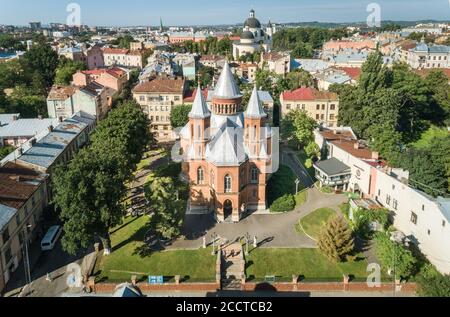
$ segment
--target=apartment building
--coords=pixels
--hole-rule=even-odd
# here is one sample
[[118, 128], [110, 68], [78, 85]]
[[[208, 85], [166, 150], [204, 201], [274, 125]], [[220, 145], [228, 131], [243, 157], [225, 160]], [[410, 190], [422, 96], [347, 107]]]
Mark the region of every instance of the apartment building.
[[272, 52], [266, 53], [262, 52], [261, 55], [261, 59], [259, 65], [260, 69], [265, 69], [276, 74], [284, 76], [288, 74], [291, 70], [291, 57], [289, 53], [276, 52]]
[[139, 84], [133, 90], [133, 97], [142, 108], [144, 112], [148, 115], [151, 122], [151, 130], [157, 138], [163, 139], [172, 138], [172, 128], [170, 122], [170, 117], [172, 109], [177, 106], [182, 105], [185, 95], [187, 92], [187, 82], [183, 79], [178, 79], [159, 78]]
[[57, 124], [59, 120], [52, 118], [54, 119], [42, 118], [43, 117], [28, 119], [22, 119], [14, 116], [12, 121], [7, 124], [0, 126], [0, 146], [10, 146], [17, 147], [26, 142], [30, 139], [39, 134], [43, 131], [46, 131], [49, 127]]
[[101, 69], [97, 69], [85, 71], [79, 71], [73, 75], [73, 85], [78, 86], [86, 86], [92, 82], [96, 82], [99, 84], [112, 89], [117, 93], [120, 93], [128, 80], [127, 73], [123, 70], [117, 67], [111, 67], [113, 68]]
[[450, 68], [450, 46], [440, 45], [428, 45], [424, 43], [421, 43], [415, 47], [409, 50], [408, 55], [407, 63], [414, 69], [437, 68]]
[[321, 125], [327, 127], [337, 127], [339, 108], [339, 99], [337, 94], [335, 93], [324, 91], [318, 91], [317, 89], [309, 87], [302, 87], [295, 90], [283, 92], [280, 96], [280, 101], [281, 105], [280, 110], [280, 115], [282, 119], [292, 110], [297, 109], [306, 111], [311, 118]]
[[40, 227], [40, 220], [42, 216], [43, 210], [47, 205], [48, 199], [47, 200], [46, 175], [12, 162], [8, 162], [0, 167], [0, 293], [4, 289], [11, 276], [17, 269], [22, 259], [23, 249], [26, 243], [31, 243], [37, 238], [42, 231]]
[[101, 46], [96, 44], [90, 48], [86, 51], [86, 60], [87, 68], [90, 70], [101, 68], [105, 66], [104, 58], [103, 56], [103, 52]]
[[127, 49], [111, 48], [106, 48], [103, 50], [104, 62], [105, 66], [109, 67], [112, 66], [118, 66], [127, 67], [142, 68], [143, 64], [142, 51], [131, 51]]

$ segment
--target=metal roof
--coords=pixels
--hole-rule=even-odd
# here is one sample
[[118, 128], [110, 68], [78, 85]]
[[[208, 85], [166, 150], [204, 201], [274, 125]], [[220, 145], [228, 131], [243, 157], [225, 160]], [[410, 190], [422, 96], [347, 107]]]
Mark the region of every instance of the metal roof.
[[242, 97], [242, 95], [237, 85], [236, 84], [235, 80], [228, 63], [225, 63], [221, 74], [215, 89], [214, 92], [214, 97], [218, 98], [229, 99], [234, 99]]
[[247, 108], [247, 109], [245, 113], [245, 117], [248, 118], [262, 118], [267, 117], [267, 115], [264, 111], [262, 104], [259, 98], [258, 90], [257, 89], [255, 85]]
[[47, 129], [49, 126], [58, 124], [58, 119], [19, 119], [15, 121], [12, 121], [7, 125], [0, 127], [0, 138], [15, 137], [30, 137], [34, 136]]
[[198, 119], [200, 119], [209, 118], [211, 115], [203, 95], [200, 85], [199, 85], [196, 91], [196, 94], [192, 108], [189, 114], [189, 118]]
[[320, 170], [329, 176], [338, 175], [347, 173], [351, 173], [351, 168], [343, 163], [337, 159], [333, 157], [333, 158], [324, 161], [320, 161], [314, 164], [315, 168]]
[[85, 123], [91, 120], [85, 117], [82, 121], [79, 116], [74, 116], [71, 118], [67, 119], [58, 125], [53, 131], [37, 142], [18, 159], [21, 161], [46, 168], [50, 167], [53, 163], [70, 143], [90, 124]]
[[16, 113], [14, 114], [0, 114], [0, 127], [5, 125], [8, 124], [14, 120], [14, 117], [20, 118], [20, 113]]

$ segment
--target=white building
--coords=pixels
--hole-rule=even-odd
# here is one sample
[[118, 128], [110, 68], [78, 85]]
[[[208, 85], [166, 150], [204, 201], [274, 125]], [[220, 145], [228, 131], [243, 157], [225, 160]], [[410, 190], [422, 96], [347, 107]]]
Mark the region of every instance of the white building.
[[415, 47], [409, 50], [408, 55], [407, 62], [411, 67], [415, 69], [432, 68], [450, 68], [450, 46], [440, 45], [428, 45], [422, 42]]
[[233, 56], [236, 61], [239, 57], [244, 56], [247, 54], [252, 54], [259, 51], [262, 48], [265, 52], [269, 52], [272, 47], [272, 38], [276, 31], [270, 21], [267, 26], [266, 31], [264, 31], [260, 22], [255, 16], [255, 11], [251, 9], [250, 13], [250, 17], [245, 21], [244, 26], [243, 32], [241, 36], [241, 41], [233, 43]]
[[335, 158], [347, 166], [350, 173], [348, 178], [344, 177], [339, 181], [344, 180], [345, 184], [338, 184], [348, 190], [359, 193], [364, 197], [372, 199], [392, 212], [395, 227], [406, 235], [411, 241], [415, 243], [432, 264], [442, 273], [450, 274], [450, 199], [438, 198], [431, 197], [418, 190], [408, 186], [408, 172], [387, 167], [381, 163], [376, 152], [372, 152], [367, 146], [357, 140], [350, 128], [340, 128], [342, 129], [315, 131], [316, 143], [322, 148], [326, 147], [328, 151], [328, 158]]

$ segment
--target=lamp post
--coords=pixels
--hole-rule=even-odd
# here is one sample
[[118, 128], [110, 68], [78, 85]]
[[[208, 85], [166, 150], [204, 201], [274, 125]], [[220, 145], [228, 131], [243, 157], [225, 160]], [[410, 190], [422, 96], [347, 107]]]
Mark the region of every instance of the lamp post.
[[296, 196], [298, 194], [299, 188], [298, 190], [300, 182], [300, 181], [298, 178], [295, 180], [296, 188]]
[[[24, 251], [25, 255], [24, 260], [24, 267], [26, 283], [28, 285], [30, 285], [30, 287], [31, 288], [31, 281], [32, 282], [31, 278], [30, 265], [29, 259], [28, 240], [28, 229], [32, 227], [32, 226], [28, 224], [29, 225], [24, 226], [24, 234], [25, 244]], [[30, 292], [31, 292], [31, 290], [30, 288]]]

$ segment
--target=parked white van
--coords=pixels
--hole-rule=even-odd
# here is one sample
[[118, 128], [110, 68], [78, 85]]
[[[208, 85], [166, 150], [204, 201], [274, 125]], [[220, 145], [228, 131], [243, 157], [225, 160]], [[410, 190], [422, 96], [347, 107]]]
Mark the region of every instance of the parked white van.
[[52, 226], [48, 231], [44, 237], [41, 242], [41, 250], [44, 251], [49, 251], [53, 249], [58, 239], [62, 232], [62, 230], [61, 226]]

